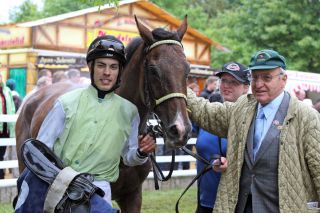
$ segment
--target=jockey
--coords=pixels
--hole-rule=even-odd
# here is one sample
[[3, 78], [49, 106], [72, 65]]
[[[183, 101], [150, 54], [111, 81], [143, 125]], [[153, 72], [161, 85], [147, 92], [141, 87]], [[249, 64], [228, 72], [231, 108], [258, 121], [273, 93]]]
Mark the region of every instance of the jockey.
[[119, 169], [120, 157], [122, 157], [124, 164], [130, 166], [140, 165], [144, 163], [148, 160], [148, 154], [154, 151], [156, 145], [153, 137], [149, 135], [142, 136], [138, 136], [138, 130], [140, 119], [136, 106], [127, 100], [115, 94], [114, 90], [120, 86], [120, 77], [126, 63], [125, 50], [123, 43], [113, 36], [107, 35], [95, 39], [90, 45], [87, 54], [86, 60], [90, 71], [91, 85], [85, 88], [80, 88], [67, 93], [59, 97], [54, 105], [45, 118], [40, 128], [37, 139], [49, 147], [63, 161], [64, 165], [70, 167], [77, 172], [82, 173], [89, 173], [94, 175], [94, 184], [102, 189], [105, 193], [104, 199], [111, 204], [111, 192], [110, 183], [117, 181], [119, 174]]

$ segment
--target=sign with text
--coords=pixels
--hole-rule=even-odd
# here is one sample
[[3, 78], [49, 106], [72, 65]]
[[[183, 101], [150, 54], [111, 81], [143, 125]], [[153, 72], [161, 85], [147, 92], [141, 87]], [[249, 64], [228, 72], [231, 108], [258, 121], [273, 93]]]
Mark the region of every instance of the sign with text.
[[68, 65], [66, 66], [67, 68], [74, 67], [82, 67], [86, 66], [86, 62], [85, 58], [80, 57], [76, 57], [58, 56], [39, 56], [37, 60], [37, 66], [41, 68], [45, 67], [47, 65]]
[[31, 28], [5, 27], [0, 27], [0, 48], [2, 49], [18, 47], [26, 47], [31, 46]]
[[134, 38], [138, 36], [139, 36], [139, 34], [134, 32], [130, 32], [114, 30], [102, 29], [95, 29], [93, 30], [88, 32], [87, 38], [88, 38], [87, 42], [87, 46], [89, 46], [92, 41], [97, 37], [107, 35], [112, 35], [119, 39], [121, 41], [122, 41], [125, 46]]

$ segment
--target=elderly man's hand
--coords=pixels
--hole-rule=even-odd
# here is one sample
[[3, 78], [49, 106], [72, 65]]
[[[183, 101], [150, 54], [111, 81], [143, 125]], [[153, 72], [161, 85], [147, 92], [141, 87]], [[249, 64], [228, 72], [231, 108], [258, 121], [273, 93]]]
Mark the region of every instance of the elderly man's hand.
[[213, 163], [214, 167], [213, 165], [213, 170], [217, 172], [225, 172], [228, 166], [228, 162], [226, 158], [225, 157], [221, 157], [221, 161], [220, 163], [220, 159], [216, 159]]
[[146, 136], [141, 135], [138, 137], [139, 143], [139, 151], [143, 153], [151, 153], [155, 150], [156, 146], [156, 142], [154, 138], [155, 137], [153, 137], [148, 134], [144, 135]]

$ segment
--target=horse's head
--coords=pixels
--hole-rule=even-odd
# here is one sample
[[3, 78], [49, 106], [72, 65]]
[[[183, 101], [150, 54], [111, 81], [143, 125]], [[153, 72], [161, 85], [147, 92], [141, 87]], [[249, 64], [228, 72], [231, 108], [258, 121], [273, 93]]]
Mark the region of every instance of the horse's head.
[[160, 119], [162, 123], [162, 128], [165, 141], [167, 146], [173, 148], [180, 147], [186, 144], [186, 143], [191, 131], [191, 124], [188, 117], [186, 102], [186, 79], [190, 70], [190, 66], [186, 59], [181, 41], [187, 29], [187, 18], [186, 16], [183, 22], [176, 32], [169, 32], [162, 28], [158, 28], [151, 31], [136, 19], [137, 27], [143, 41], [143, 53], [145, 56], [143, 61], [144, 79], [140, 87], [143, 95], [144, 103], [147, 106], [148, 110], [154, 112]]

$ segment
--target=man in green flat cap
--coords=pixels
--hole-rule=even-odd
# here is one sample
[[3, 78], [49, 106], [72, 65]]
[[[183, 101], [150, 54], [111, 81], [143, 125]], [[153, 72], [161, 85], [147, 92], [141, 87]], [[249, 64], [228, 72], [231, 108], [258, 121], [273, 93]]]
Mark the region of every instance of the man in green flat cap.
[[227, 159], [222, 159], [222, 165], [215, 166], [214, 170], [223, 172], [221, 178], [215, 205], [213, 212], [230, 213], [249, 213], [308, 212], [309, 208], [317, 207], [320, 196], [320, 118], [316, 111], [303, 103], [284, 90], [287, 79], [285, 58], [273, 50], [261, 50], [254, 54], [249, 65], [251, 72], [251, 84], [252, 94], [242, 96], [234, 103], [226, 102], [222, 104], [218, 103], [210, 103], [206, 100], [195, 96], [192, 91], [188, 89], [188, 106], [191, 111], [190, 116], [192, 121], [202, 128], [219, 136], [228, 138]]

